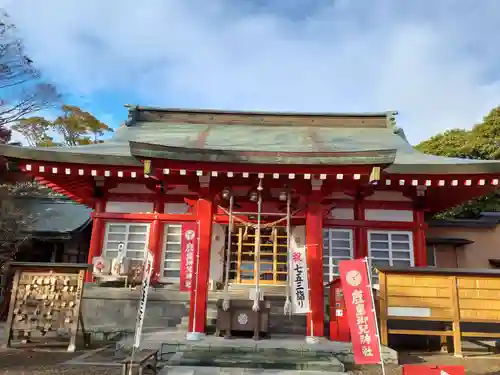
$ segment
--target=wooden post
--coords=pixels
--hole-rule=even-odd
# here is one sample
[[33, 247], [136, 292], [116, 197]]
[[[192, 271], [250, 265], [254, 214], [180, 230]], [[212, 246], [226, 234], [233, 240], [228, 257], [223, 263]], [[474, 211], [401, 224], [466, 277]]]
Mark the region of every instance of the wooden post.
[[211, 241], [212, 233], [213, 207], [212, 198], [204, 197], [198, 200], [197, 209], [197, 217], [199, 225], [199, 252], [197, 264], [197, 276], [195, 271], [193, 277], [196, 281], [191, 290], [190, 308], [189, 317], [189, 332], [205, 333], [206, 317], [208, 292], [210, 261]]
[[426, 267], [428, 264], [427, 257], [427, 253], [425, 232], [425, 228], [424, 211], [418, 207], [414, 212], [414, 219], [417, 225], [417, 226], [414, 232], [414, 261], [416, 267]]
[[[102, 248], [104, 237], [104, 226], [105, 224], [102, 218], [97, 217], [93, 217], [92, 224], [92, 230], [90, 243], [88, 255], [88, 264], [92, 264], [94, 257], [102, 255]], [[100, 213], [105, 211], [105, 202], [99, 198], [95, 203], [94, 209], [94, 213]], [[93, 282], [93, 273], [91, 269], [86, 275], [86, 282]]]
[[323, 238], [322, 234], [323, 228], [323, 209], [321, 203], [322, 196], [318, 193], [310, 196], [306, 217], [306, 243], [307, 249], [306, 253], [309, 277], [310, 301], [311, 313], [308, 314], [307, 335], [311, 335], [310, 321], [313, 321], [313, 335], [316, 337], [324, 337], [324, 297], [323, 274], [323, 253], [322, 246]]
[[379, 305], [380, 335], [380, 339], [383, 346], [388, 346], [388, 311], [387, 288], [387, 275], [383, 272], [379, 272], [379, 286], [380, 290], [379, 297]]
[[[367, 231], [364, 226], [359, 226], [354, 229], [354, 258], [358, 259], [361, 258], [368, 257], [368, 246]], [[363, 197], [361, 194], [357, 194], [355, 199], [354, 208], [354, 219], [360, 221], [365, 220], [365, 214], [363, 202]], [[371, 262], [368, 263], [371, 265]]]
[[452, 296], [452, 316], [453, 320], [452, 324], [453, 330], [453, 336], [454, 356], [462, 358], [463, 357], [462, 350], [461, 336], [460, 323], [460, 311], [459, 302], [458, 285], [458, 281], [456, 276], [450, 277]]
[[9, 309], [7, 321], [5, 326], [4, 337], [4, 341], [1, 348], [9, 348], [12, 336], [12, 328], [13, 324], [14, 312], [17, 296], [17, 290], [19, 286], [19, 283], [21, 272], [18, 268], [15, 272], [10, 295]]
[[84, 281], [86, 270], [80, 270], [79, 272], [75, 304], [74, 311], [76, 311], [77, 315], [72, 317], [73, 321], [71, 322], [70, 335], [71, 333], [70, 340], [67, 350], [69, 352], [74, 352], [76, 349], [76, 341], [80, 319], [80, 312], [82, 297], [83, 293]]
[[[161, 272], [161, 264], [163, 260], [163, 242], [162, 244], [163, 232], [164, 226], [159, 218], [155, 215], [155, 217], [151, 224], [148, 243], [148, 247], [152, 252], [154, 257], [153, 270], [153, 275]], [[154, 204], [153, 210], [155, 214], [158, 213], [160, 214], [164, 213], [164, 202], [162, 198], [158, 197]]]

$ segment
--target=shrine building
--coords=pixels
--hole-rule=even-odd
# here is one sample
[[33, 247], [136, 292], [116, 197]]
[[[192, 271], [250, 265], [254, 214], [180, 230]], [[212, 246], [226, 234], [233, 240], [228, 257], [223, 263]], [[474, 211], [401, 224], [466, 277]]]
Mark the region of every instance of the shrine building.
[[[91, 208], [93, 223], [88, 262], [92, 264], [96, 257], [115, 258], [119, 248], [125, 248], [125, 257], [140, 262], [147, 248], [154, 254], [154, 272], [161, 283], [180, 284], [180, 279], [188, 277], [192, 286], [186, 293], [191, 293], [190, 331], [204, 333], [208, 290], [235, 285], [283, 286], [283, 295], [289, 284], [290, 241], [306, 247], [310, 309], [309, 318], [315, 336], [324, 335], [325, 283], [337, 276], [338, 261], [368, 256], [373, 268], [379, 265], [418, 267], [427, 265], [424, 215], [439, 212], [476, 197], [483, 196], [497, 189], [500, 172], [500, 162], [440, 157], [420, 153], [409, 144], [402, 130], [395, 125], [395, 112], [349, 114], [321, 113], [285, 113], [171, 109], [129, 106], [129, 120], [116, 131], [115, 135], [104, 143], [67, 148], [36, 148], [2, 145], [0, 151], [7, 159], [10, 167], [17, 167], [51, 189]], [[197, 223], [197, 264], [187, 276], [182, 265], [181, 232], [184, 223]], [[92, 282], [93, 275], [88, 272], [87, 281]]]

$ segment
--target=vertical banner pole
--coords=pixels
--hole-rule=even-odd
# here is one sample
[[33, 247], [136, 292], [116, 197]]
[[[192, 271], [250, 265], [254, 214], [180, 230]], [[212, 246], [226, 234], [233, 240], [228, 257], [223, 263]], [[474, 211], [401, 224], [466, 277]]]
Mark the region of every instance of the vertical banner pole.
[[376, 335], [378, 343], [380, 354], [380, 363], [382, 371], [382, 375], [386, 375], [384, 362], [381, 342], [380, 338], [380, 334], [379, 325], [376, 312], [375, 297], [374, 299], [373, 288], [371, 270], [371, 262], [369, 262], [368, 257], [364, 257], [364, 261], [366, 265], [369, 283], [370, 294], [373, 308], [372, 312], [374, 317], [376, 330]]
[[[310, 314], [309, 312], [310, 318], [310, 334], [311, 335], [306, 338], [306, 342], [309, 344], [315, 344], [319, 342], [319, 341], [314, 335], [314, 319], [312, 307], [312, 303], [311, 298], [312, 298], [310, 278], [311, 278], [311, 274], [308, 263], [306, 263], [307, 265], [308, 275], [308, 284], [309, 292], [308, 294], [309, 300]], [[305, 246], [306, 260], [307, 258], [308, 246]]]
[[143, 322], [144, 321], [150, 282], [152, 272], [154, 257], [149, 249], [145, 249], [145, 255], [143, 263], [143, 274], [141, 286], [141, 293], [137, 315], [136, 322], [134, 341], [132, 348], [132, 352], [130, 357], [129, 370], [129, 375], [132, 375], [132, 365], [134, 360], [135, 352], [139, 349], [142, 332]]
[[198, 287], [199, 269], [200, 247], [200, 223], [201, 222], [197, 221], [197, 245], [196, 264], [195, 271], [196, 269], [195, 281], [194, 286], [192, 283], [191, 288], [195, 288], [194, 293], [194, 302], [193, 309], [194, 309], [192, 330], [191, 333], [187, 335], [186, 340], [201, 340], [201, 335], [196, 332], [196, 327], [197, 305], [197, 294], [198, 290], [197, 285]]

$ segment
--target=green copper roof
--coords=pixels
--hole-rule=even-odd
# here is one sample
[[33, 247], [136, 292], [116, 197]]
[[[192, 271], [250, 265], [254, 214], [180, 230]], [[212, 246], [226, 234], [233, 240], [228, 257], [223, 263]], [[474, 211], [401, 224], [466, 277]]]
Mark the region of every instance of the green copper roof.
[[[321, 116], [336, 116], [325, 114], [315, 117], [304, 125], [291, 125], [286, 122], [282, 124], [258, 124], [255, 117], [252, 124], [241, 123], [242, 119], [234, 123], [207, 122], [191, 121], [188, 113], [181, 124], [163, 116], [168, 110], [142, 108], [131, 110], [131, 118], [128, 124], [119, 128], [112, 139], [102, 144], [64, 148], [32, 148], [0, 145], [0, 152], [9, 158], [114, 165], [140, 165], [138, 158], [158, 157], [180, 160], [245, 163], [331, 165], [342, 164], [391, 164], [386, 170], [390, 173], [427, 174], [440, 174], [444, 173], [465, 174], [500, 173], [500, 163], [496, 161], [483, 161], [425, 155], [415, 150], [406, 140], [403, 133], [393, 126], [392, 113], [359, 115], [359, 123], [354, 126], [342, 125], [342, 121], [358, 121], [357, 115], [338, 115], [337, 126], [325, 126]], [[364, 122], [370, 120], [370, 116], [382, 122], [382, 126], [362, 127]], [[182, 114], [182, 110], [174, 110], [172, 115]], [[237, 114], [240, 112], [225, 112], [225, 114]], [[383, 124], [387, 115], [387, 127]]]

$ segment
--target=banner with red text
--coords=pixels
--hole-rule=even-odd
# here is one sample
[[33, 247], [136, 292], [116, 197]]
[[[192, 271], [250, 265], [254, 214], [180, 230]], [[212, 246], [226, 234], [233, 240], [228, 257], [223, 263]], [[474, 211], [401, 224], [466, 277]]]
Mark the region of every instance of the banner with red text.
[[294, 314], [306, 314], [310, 311], [309, 300], [308, 272], [306, 254], [306, 249], [305, 245], [300, 247], [296, 247], [292, 249], [291, 274], [290, 273], [291, 287], [291, 294], [292, 310]]
[[181, 258], [180, 281], [180, 291], [189, 291], [194, 283], [195, 281], [194, 276], [196, 272], [196, 261], [198, 246], [198, 226], [197, 222], [186, 222], [182, 224], [181, 239]]
[[372, 292], [365, 259], [345, 260], [339, 263], [339, 271], [343, 289], [349, 327], [350, 331], [354, 358], [356, 364], [377, 364], [381, 363], [380, 343], [378, 338], [375, 308], [373, 304]]

